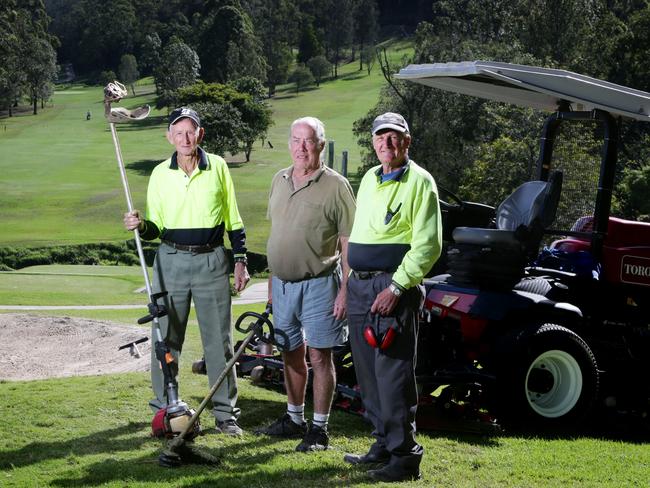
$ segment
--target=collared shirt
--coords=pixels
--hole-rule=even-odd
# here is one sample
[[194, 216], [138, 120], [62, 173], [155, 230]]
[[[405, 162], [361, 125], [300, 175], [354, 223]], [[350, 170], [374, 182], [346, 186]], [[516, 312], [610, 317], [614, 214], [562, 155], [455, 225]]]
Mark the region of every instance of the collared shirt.
[[332, 272], [339, 262], [339, 253], [337, 249], [338, 237], [349, 237], [354, 217], [355, 205], [354, 195], [350, 184], [344, 177], [327, 167], [321, 166], [302, 188], [295, 189], [292, 180], [293, 166], [282, 170], [274, 176], [270, 191], [267, 218], [271, 220], [271, 228], [267, 246], [267, 258], [271, 272], [280, 279], [286, 281], [295, 281], [322, 276]]
[[394, 272], [393, 281], [407, 289], [419, 283], [441, 254], [442, 236], [441, 217], [436, 185], [432, 175], [412, 161], [408, 161], [398, 178], [382, 181], [381, 166], [372, 168], [363, 177], [357, 196], [358, 205], [348, 248], [348, 261], [351, 268], [358, 271], [381, 271]]
[[178, 166], [176, 153], [155, 167], [149, 181], [147, 196], [147, 225], [142, 235], [143, 239], [152, 239], [157, 237], [184, 245], [198, 245], [223, 242], [224, 231], [228, 232], [235, 256], [245, 256], [245, 233], [243, 223], [238, 210], [233, 183], [225, 160], [217, 155], [209, 154], [198, 147], [199, 163], [191, 175], [187, 175]]

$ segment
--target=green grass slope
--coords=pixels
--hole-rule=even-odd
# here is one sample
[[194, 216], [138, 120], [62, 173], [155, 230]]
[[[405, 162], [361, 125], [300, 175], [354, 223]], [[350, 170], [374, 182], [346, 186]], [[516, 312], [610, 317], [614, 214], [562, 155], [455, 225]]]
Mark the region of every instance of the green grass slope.
[[[73, 85], [56, 91], [51, 105], [36, 116], [28, 112], [0, 120], [0, 211], [0, 219], [3, 229], [0, 245], [28, 246], [53, 244], [119, 241], [130, 237], [121, 227], [121, 217], [126, 205], [109, 128], [103, 116], [102, 88]], [[264, 253], [268, 230], [266, 203], [270, 181], [276, 171], [290, 164], [287, 145], [289, 124], [297, 117], [311, 115], [321, 118], [325, 123], [328, 138], [335, 140], [335, 153], [340, 160], [341, 151], [348, 150], [350, 173], [359, 165], [359, 150], [352, 132], [352, 124], [375, 104], [384, 81], [377, 66], [370, 75], [358, 69], [358, 61], [341, 67], [339, 79], [321, 84], [320, 88], [297, 93], [291, 85], [282, 86], [270, 102], [274, 113], [274, 125], [267, 136], [273, 147], [256, 144], [249, 163], [237, 164], [243, 158], [235, 157], [231, 168], [236, 187], [238, 203], [246, 225], [250, 250]], [[154, 111], [145, 122], [118, 126], [119, 137], [135, 207], [143, 209], [148, 175], [155, 164], [168, 157], [172, 149], [164, 137], [166, 111]], [[129, 98], [119, 104], [130, 108], [154, 101], [153, 87], [145, 81], [136, 89], [138, 96]], [[412, 49], [406, 44], [396, 44], [390, 54], [396, 60]], [[93, 114], [90, 121], [85, 120], [88, 109]]]

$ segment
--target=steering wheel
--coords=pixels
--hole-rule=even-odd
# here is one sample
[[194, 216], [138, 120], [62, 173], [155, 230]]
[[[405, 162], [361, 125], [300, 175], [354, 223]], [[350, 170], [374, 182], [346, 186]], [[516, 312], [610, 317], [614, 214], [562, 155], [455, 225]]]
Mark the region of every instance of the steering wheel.
[[[456, 207], [461, 208], [464, 206], [464, 202], [457, 195], [446, 188], [442, 186], [438, 185], [438, 189], [441, 196], [440, 200], [442, 204], [451, 207]], [[451, 201], [450, 203], [447, 199]]]

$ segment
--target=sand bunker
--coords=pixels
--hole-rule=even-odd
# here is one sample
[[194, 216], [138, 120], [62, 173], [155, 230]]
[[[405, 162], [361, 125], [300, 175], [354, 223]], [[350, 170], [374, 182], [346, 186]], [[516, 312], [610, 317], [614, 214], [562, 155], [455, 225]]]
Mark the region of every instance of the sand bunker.
[[112, 322], [69, 317], [48, 317], [25, 314], [0, 314], [0, 380], [28, 380], [61, 377], [96, 375], [149, 370], [151, 340], [137, 345], [143, 357], [137, 358], [131, 355], [128, 348], [118, 351], [119, 346], [149, 335], [149, 329]]

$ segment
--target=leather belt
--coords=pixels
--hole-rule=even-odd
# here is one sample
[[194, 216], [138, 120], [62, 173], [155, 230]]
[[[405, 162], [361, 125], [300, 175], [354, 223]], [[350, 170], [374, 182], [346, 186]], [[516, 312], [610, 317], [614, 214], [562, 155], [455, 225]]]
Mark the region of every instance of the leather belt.
[[184, 245], [175, 243], [171, 241], [161, 240], [162, 243], [180, 251], [184, 251], [191, 252], [197, 254], [212, 252], [215, 248], [219, 246], [216, 242], [215, 244], [193, 245]]
[[358, 280], [367, 280], [372, 278], [387, 273], [384, 271], [358, 271], [352, 270], [351, 272], [351, 276]]

